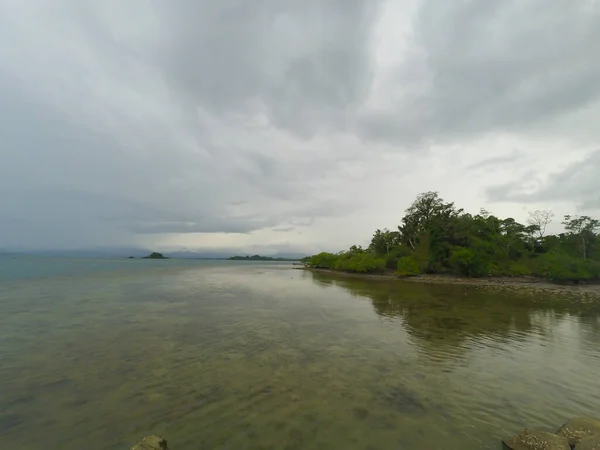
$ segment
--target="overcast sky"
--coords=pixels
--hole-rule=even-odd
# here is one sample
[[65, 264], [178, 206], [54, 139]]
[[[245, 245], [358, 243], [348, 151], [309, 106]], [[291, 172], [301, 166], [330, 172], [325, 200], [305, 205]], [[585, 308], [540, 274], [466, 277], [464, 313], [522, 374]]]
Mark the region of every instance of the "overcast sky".
[[600, 1], [506, 0], [497, 3], [474, 0], [178, 0], [164, 1], [0, 0], [0, 247], [68, 248], [127, 245], [162, 250], [224, 248], [255, 252], [340, 250], [354, 243], [365, 245], [376, 228], [395, 227], [418, 192], [434, 190], [472, 213], [484, 207], [498, 215], [524, 221], [530, 209], [552, 208], [558, 217], [566, 213], [600, 214]]

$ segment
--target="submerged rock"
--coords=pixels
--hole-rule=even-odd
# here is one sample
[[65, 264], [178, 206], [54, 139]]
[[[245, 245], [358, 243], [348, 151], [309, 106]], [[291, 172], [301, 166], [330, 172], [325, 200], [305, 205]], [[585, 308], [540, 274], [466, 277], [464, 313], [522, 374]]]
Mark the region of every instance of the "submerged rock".
[[570, 446], [566, 437], [553, 434], [547, 432], [529, 429], [525, 429], [521, 434], [502, 440], [504, 450], [570, 450]]
[[386, 403], [398, 411], [405, 413], [422, 413], [426, 410], [424, 404], [418, 399], [416, 395], [409, 390], [401, 386], [396, 386], [389, 390], [384, 397]]
[[156, 435], [152, 435], [144, 438], [143, 440], [131, 447], [131, 450], [168, 450], [167, 441], [166, 439]]
[[600, 450], [600, 435], [593, 435], [595, 436], [590, 436], [582, 438], [575, 447], [575, 450]]
[[580, 416], [569, 421], [559, 428], [557, 434], [565, 437], [569, 440], [569, 444], [572, 446], [576, 445], [579, 441], [586, 437], [593, 436], [600, 436], [600, 420], [586, 416]]

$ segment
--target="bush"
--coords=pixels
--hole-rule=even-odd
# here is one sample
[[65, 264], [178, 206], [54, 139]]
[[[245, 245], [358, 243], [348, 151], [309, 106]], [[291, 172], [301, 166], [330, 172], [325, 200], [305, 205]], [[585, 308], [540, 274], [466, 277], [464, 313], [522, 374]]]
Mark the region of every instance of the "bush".
[[532, 272], [529, 267], [527, 267], [524, 263], [520, 262], [514, 262], [509, 265], [508, 272], [508, 274], [514, 276], [527, 276], [532, 274]]
[[339, 256], [331, 253], [323, 252], [316, 255], [311, 256], [308, 261], [305, 265], [314, 268], [324, 268], [329, 269], [333, 268]]
[[469, 248], [461, 247], [455, 247], [452, 251], [449, 261], [452, 268], [458, 273], [464, 276], [471, 277], [481, 277], [489, 274], [489, 270], [488, 264], [482, 256]]
[[386, 257], [386, 268], [394, 270], [397, 269], [398, 265], [400, 259], [406, 257], [412, 257], [416, 262], [415, 256], [415, 252], [407, 246], [400, 246], [393, 249]]
[[488, 268], [488, 275], [498, 277], [509, 276], [510, 274], [508, 270], [503, 266], [496, 263], [490, 263], [487, 268]]
[[358, 253], [352, 254], [348, 253], [339, 257], [336, 262], [333, 268], [337, 270], [360, 273], [378, 272], [382, 272], [385, 270], [386, 262], [384, 259], [378, 258], [369, 253]]
[[406, 256], [399, 259], [397, 263], [397, 274], [403, 276], [412, 276], [417, 275], [421, 273], [418, 262], [415, 258]]
[[429, 232], [422, 234], [419, 242], [416, 246], [415, 250], [411, 254], [417, 262], [419, 267], [419, 271], [425, 273], [433, 273], [433, 263], [431, 251], [431, 236]]
[[552, 251], [541, 256], [537, 260], [537, 265], [536, 274], [547, 278], [555, 282], [562, 283], [573, 282], [578, 283], [584, 281], [596, 280], [600, 278], [600, 264], [594, 261], [577, 258], [558, 251]]
[[385, 265], [387, 269], [396, 269], [399, 259], [400, 258], [396, 255], [387, 255], [385, 259]]

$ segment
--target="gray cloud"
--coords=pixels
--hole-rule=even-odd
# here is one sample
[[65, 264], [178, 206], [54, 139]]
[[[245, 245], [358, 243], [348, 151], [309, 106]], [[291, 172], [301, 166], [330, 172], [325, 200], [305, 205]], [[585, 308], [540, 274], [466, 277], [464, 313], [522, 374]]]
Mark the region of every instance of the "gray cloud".
[[368, 93], [372, 76], [370, 36], [380, 1], [344, 0], [329, 0], [286, 1], [270, 0], [253, 3], [238, 1], [223, 2], [218, 0], [185, 0], [174, 3], [162, 3], [160, 14], [167, 19], [167, 37], [160, 56], [164, 74], [182, 100], [192, 108], [199, 104], [213, 112], [225, 115], [231, 112], [250, 111], [254, 108], [267, 115], [274, 125], [307, 137], [326, 127], [344, 128], [347, 112], [358, 108]]
[[[507, 201], [526, 203], [562, 201], [572, 203], [574, 207], [585, 209], [600, 210], [600, 150], [596, 150], [588, 155], [581, 161], [573, 163], [549, 176], [547, 180], [542, 181], [536, 180], [532, 173], [528, 174], [520, 179], [490, 187], [485, 191], [490, 202]], [[534, 186], [530, 185], [533, 178]]]
[[492, 169], [503, 165], [515, 163], [516, 162], [524, 157], [523, 152], [516, 149], [514, 149], [511, 154], [484, 159], [475, 163], [471, 164], [466, 167], [467, 170]]
[[275, 228], [272, 230], [276, 232], [280, 232], [284, 233], [289, 232], [295, 230], [295, 228], [294, 226], [290, 226], [288, 227], [283, 227]]
[[[140, 234], [189, 233], [245, 233], [279, 225], [308, 226], [319, 216], [338, 215], [343, 209], [311, 187], [311, 179], [335, 169], [336, 158], [322, 154], [292, 155], [284, 149], [262, 147], [268, 139], [242, 143], [250, 114], [264, 114], [273, 125], [306, 137], [327, 126], [343, 127], [345, 110], [358, 106], [369, 90], [371, 71], [369, 37], [378, 2], [286, 2], [269, 1], [250, 6], [246, 2], [186, 1], [157, 5], [141, 2], [87, 5], [69, 0], [61, 0], [50, 7], [40, 2], [21, 8], [3, 4], [0, 37], [15, 44], [15, 50], [4, 46], [0, 52], [5, 70], [0, 77], [2, 156], [0, 246], [21, 243], [56, 246], [89, 244], [97, 239], [112, 243], [129, 240]], [[135, 13], [136, 22], [122, 21], [128, 12]], [[230, 134], [231, 129], [241, 131], [240, 137]]]
[[543, 127], [543, 133], [552, 133], [556, 120], [597, 101], [600, 95], [600, 60], [595, 56], [600, 37], [600, 17], [595, 2], [549, 2], [541, 0], [511, 0], [500, 2], [461, 1], [441, 3], [435, 0], [422, 0], [413, 25], [413, 42], [408, 56], [396, 69], [390, 86], [385, 86], [393, 95], [395, 86], [404, 85], [393, 110], [365, 112], [361, 122], [362, 132], [371, 138], [404, 142], [417, 141], [436, 141], [453, 138], [463, 140], [474, 135], [507, 131], [517, 132], [532, 131], [532, 127]]
[[[427, 144], [442, 145], [510, 132], [526, 136], [550, 136], [566, 132], [565, 118], [582, 113], [578, 126], [568, 130], [575, 140], [581, 133], [597, 140], [596, 116], [580, 112], [598, 105], [600, 64], [593, 51], [600, 40], [600, 16], [586, 8], [589, 2], [504, 1], [500, 3], [419, 1], [403, 54], [380, 56], [376, 46], [398, 31], [378, 29], [385, 8], [402, 2], [335, 0], [192, 1], [150, 2], [139, 0], [86, 3], [75, 0], [0, 2], [0, 43], [0, 74], [0, 246], [72, 247], [160, 242], [166, 236], [220, 233], [249, 234], [274, 229], [273, 242], [290, 250], [295, 244], [280, 241], [309, 230], [324, 220], [337, 230], [323, 241], [351, 239], [348, 224], [331, 225], [351, 215], [353, 227], [372, 227], [371, 222], [358, 216], [380, 198], [384, 213], [401, 211], [409, 200], [400, 177], [427, 180], [429, 162], [441, 161], [431, 149], [422, 165], [396, 157], [398, 153], [429, 150]], [[595, 181], [585, 168], [573, 166], [535, 190], [529, 186], [487, 191], [490, 197], [526, 202], [535, 197], [570, 196], [595, 205]], [[510, 167], [517, 155], [483, 150], [485, 157], [466, 170]], [[593, 155], [587, 164], [599, 163]]]

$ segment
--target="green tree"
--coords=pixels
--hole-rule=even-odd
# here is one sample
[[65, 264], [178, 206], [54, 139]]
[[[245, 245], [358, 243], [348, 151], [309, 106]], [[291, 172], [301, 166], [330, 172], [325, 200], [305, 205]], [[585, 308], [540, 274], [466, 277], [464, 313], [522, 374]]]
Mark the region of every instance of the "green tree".
[[427, 192], [419, 195], [412, 205], [408, 208], [399, 228], [401, 243], [418, 253], [417, 258], [423, 271], [431, 271], [446, 266], [454, 240], [457, 236], [460, 225], [460, 218], [463, 210], [455, 208], [454, 203], [446, 203], [437, 192]]
[[451, 254], [450, 263], [459, 274], [469, 277], [481, 277], [488, 274], [488, 266], [486, 263], [485, 258], [478, 250], [461, 247], [456, 247]]
[[563, 223], [566, 232], [555, 235], [547, 235], [547, 227], [551, 222], [553, 215], [551, 211], [532, 211], [525, 226], [512, 218], [499, 218], [483, 208], [475, 215], [469, 214], [442, 199], [437, 192], [430, 191], [420, 194], [406, 211], [397, 230], [377, 229], [372, 236], [368, 249], [357, 246], [336, 254], [320, 253], [302, 261], [309, 267], [317, 267], [363, 273], [381, 271], [386, 267], [403, 275], [427, 272], [438, 272], [449, 271], [466, 276], [504, 275], [529, 275], [543, 276], [558, 282], [595, 280], [600, 278], [600, 240], [597, 232], [600, 227], [600, 221], [587, 216], [565, 216]]
[[556, 250], [545, 254], [539, 258], [538, 265], [538, 275], [544, 276], [555, 282], [561, 283], [572, 282], [579, 283], [594, 279], [598, 279], [600, 275], [600, 263], [593, 261], [574, 257]]
[[403, 257], [398, 260], [397, 267], [397, 274], [401, 276], [411, 276], [420, 274], [421, 272], [418, 261], [413, 257]]
[[527, 228], [523, 225], [517, 222], [512, 218], [508, 218], [500, 221], [500, 233], [501, 237], [499, 240], [501, 243], [507, 259], [515, 258], [519, 258], [526, 249], [526, 235]]
[[348, 252], [342, 252], [338, 254], [332, 268], [336, 270], [361, 273], [378, 272], [385, 270], [385, 260], [365, 251], [358, 247], [353, 246]]
[[577, 237], [579, 241], [579, 247], [581, 252], [581, 256], [584, 260], [587, 258], [591, 243], [595, 240], [595, 232], [600, 226], [600, 221], [587, 216], [565, 215], [562, 223], [564, 226], [566, 231], [570, 234]]
[[316, 255], [311, 256], [308, 262], [304, 262], [311, 267], [316, 268], [333, 269], [336, 261], [338, 257], [334, 254], [326, 252], [323, 252]]
[[388, 230], [386, 227], [383, 231], [379, 229], [376, 230], [371, 240], [369, 247], [369, 251], [371, 251], [377, 255], [384, 255], [389, 256], [392, 251], [396, 247], [400, 244], [400, 236], [399, 232]]
[[425, 193], [419, 194], [417, 198], [406, 211], [401, 224], [398, 228], [404, 243], [408, 245], [414, 250], [420, 238], [426, 231], [430, 231], [434, 224], [439, 225], [448, 220], [456, 217], [463, 211], [455, 208], [453, 203], [445, 203], [437, 192], [430, 191]]

